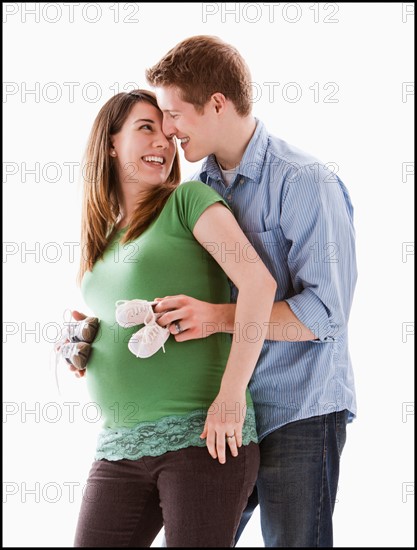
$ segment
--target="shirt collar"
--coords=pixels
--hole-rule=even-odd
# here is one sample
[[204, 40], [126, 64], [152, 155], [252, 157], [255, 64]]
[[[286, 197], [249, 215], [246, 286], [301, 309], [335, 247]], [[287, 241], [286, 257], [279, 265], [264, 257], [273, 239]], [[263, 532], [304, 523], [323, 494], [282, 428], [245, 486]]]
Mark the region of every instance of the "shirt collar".
[[[255, 182], [260, 184], [261, 178], [261, 174], [269, 139], [267, 131], [263, 123], [259, 120], [255, 118], [257, 124], [253, 135], [245, 151], [239, 166], [238, 173], [242, 176]], [[207, 183], [207, 177], [216, 180], [221, 179], [221, 173], [218, 164], [213, 154], [207, 157], [203, 163], [200, 173], [200, 179]]]

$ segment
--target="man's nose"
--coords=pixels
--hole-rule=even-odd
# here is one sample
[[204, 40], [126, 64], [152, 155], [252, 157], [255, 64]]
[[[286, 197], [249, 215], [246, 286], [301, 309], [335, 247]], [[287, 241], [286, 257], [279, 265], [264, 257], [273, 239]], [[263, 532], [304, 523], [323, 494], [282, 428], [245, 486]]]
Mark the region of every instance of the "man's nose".
[[165, 135], [169, 138], [171, 138], [176, 132], [176, 128], [172, 121], [170, 121], [164, 117], [162, 125], [162, 129]]

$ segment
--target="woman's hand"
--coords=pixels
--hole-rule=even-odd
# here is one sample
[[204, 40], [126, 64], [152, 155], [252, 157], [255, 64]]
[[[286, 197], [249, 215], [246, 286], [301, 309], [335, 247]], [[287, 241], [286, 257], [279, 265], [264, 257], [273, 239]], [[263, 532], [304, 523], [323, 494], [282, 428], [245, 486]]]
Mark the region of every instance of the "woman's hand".
[[242, 444], [242, 433], [243, 425], [246, 413], [246, 396], [245, 391], [240, 392], [224, 390], [221, 390], [213, 402], [208, 411], [203, 432], [201, 433], [200, 438], [205, 439], [208, 450], [211, 456], [222, 464], [226, 463], [226, 448], [228, 445], [232, 456], [238, 456], [238, 449]]
[[[81, 378], [85, 376], [86, 372], [86, 369], [80, 370], [75, 367], [76, 366], [70, 365], [69, 364], [69, 369], [73, 372], [77, 378]], [[72, 316], [75, 321], [80, 321], [86, 318], [87, 317], [86, 315], [75, 310], [73, 311], [72, 312]]]

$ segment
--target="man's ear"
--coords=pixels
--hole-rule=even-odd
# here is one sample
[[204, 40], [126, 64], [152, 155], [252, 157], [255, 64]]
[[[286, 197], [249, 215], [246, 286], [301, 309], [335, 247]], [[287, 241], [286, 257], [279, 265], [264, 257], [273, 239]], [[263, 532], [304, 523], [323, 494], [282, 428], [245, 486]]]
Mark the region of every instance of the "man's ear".
[[220, 114], [226, 108], [227, 100], [223, 94], [219, 92], [215, 92], [211, 97], [211, 100], [213, 103], [216, 113]]

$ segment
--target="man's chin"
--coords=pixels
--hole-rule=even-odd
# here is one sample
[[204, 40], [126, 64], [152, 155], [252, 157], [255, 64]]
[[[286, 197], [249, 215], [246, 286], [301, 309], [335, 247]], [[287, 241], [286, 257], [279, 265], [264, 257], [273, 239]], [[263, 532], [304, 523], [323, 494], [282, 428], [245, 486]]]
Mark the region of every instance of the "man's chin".
[[184, 158], [189, 162], [193, 162], [191, 163], [197, 162], [201, 160], [207, 156], [208, 155], [202, 154], [194, 153], [190, 151], [184, 151]]

